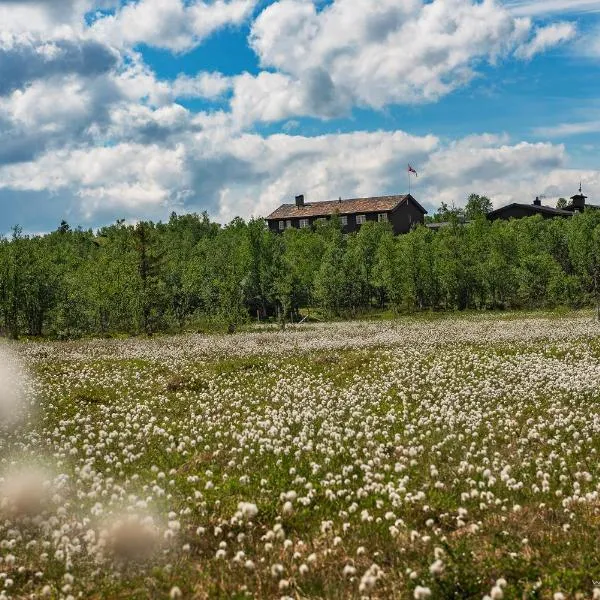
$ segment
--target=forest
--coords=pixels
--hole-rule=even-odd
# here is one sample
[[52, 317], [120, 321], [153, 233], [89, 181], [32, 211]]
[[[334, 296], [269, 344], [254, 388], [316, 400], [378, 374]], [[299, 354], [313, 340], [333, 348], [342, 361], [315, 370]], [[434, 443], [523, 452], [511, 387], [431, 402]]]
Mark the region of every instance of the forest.
[[167, 223], [140, 222], [134, 225], [120, 221], [96, 231], [71, 228], [64, 220], [55, 232], [39, 236], [26, 236], [18, 226], [0, 244], [0, 333], [13, 338], [43, 336], [66, 339], [91, 335], [150, 334], [160, 332], [220, 330], [232, 332], [250, 320], [294, 322], [307, 313], [323, 318], [354, 318], [379, 307], [398, 314], [427, 311], [535, 309], [562, 306], [576, 308], [595, 305], [599, 295], [600, 251], [600, 211], [588, 210], [569, 219], [547, 219], [533, 217], [519, 220], [490, 222], [482, 212], [466, 223], [450, 210], [450, 225], [435, 232], [422, 225], [406, 235], [394, 237], [386, 224], [368, 223], [356, 234], [343, 235], [337, 218], [310, 229], [290, 229], [279, 235], [267, 231], [264, 221], [235, 219], [225, 227], [211, 221], [206, 214], [171, 215]]

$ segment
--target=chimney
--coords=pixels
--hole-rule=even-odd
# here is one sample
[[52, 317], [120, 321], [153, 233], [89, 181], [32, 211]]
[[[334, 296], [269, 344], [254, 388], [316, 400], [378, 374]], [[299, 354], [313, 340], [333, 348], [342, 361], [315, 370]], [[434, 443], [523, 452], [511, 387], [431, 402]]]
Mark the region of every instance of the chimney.
[[533, 205], [536, 206], [541, 206], [541, 201], [539, 197], [536, 197], [534, 201], [533, 200]]
[[299, 195], [295, 197], [296, 207], [299, 208], [303, 207], [305, 203], [304, 202], [304, 195]]

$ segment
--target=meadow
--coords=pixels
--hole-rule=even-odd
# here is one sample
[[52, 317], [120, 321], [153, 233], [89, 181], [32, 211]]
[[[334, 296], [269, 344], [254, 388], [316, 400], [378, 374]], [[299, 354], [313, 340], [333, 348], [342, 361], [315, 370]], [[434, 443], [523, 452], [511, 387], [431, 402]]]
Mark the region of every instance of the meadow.
[[0, 599], [15, 598], [281, 598], [534, 599], [600, 598], [600, 404], [600, 325], [587, 313], [559, 317], [542, 315], [340, 323], [288, 327], [285, 331], [259, 330], [231, 335], [194, 335], [67, 342], [21, 342], [2, 345], [0, 406]]

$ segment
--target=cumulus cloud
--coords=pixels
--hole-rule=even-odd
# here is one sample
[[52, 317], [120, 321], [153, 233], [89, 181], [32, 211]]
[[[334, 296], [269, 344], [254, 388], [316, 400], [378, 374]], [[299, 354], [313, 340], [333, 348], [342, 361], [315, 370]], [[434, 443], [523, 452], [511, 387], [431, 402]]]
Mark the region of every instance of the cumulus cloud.
[[[36, 1], [17, 3], [0, 0], [0, 134], [3, 143], [0, 148], [0, 164], [28, 161], [50, 148], [91, 142], [90, 132], [105, 122], [113, 104], [122, 100], [122, 93], [115, 81], [120, 77], [122, 58], [118, 52], [103, 43], [86, 38], [79, 25], [70, 22], [73, 10], [83, 17], [83, 12], [91, 3], [78, 1], [55, 3]], [[20, 23], [19, 18], [32, 16]]]
[[174, 98], [197, 98], [216, 99], [222, 97], [231, 87], [231, 83], [230, 79], [217, 72], [202, 72], [193, 77], [185, 75], [179, 75], [172, 85], [172, 93]]
[[[216, 123], [205, 122], [202, 126], [187, 114], [188, 123], [196, 125], [194, 129], [183, 128], [168, 144], [124, 143], [109, 147], [49, 152], [34, 161], [0, 168], [0, 187], [24, 191], [51, 190], [56, 193], [71, 193], [78, 200], [73, 213], [88, 222], [107, 214], [131, 218], [163, 218], [172, 210], [208, 210], [213, 217], [225, 222], [236, 216], [265, 216], [281, 203], [302, 192], [311, 200], [406, 192], [405, 170], [407, 161], [418, 166], [419, 178], [413, 193], [426, 207], [435, 208], [443, 201], [461, 205], [471, 191], [488, 194], [499, 204], [509, 201], [528, 201], [538, 193], [566, 195], [571, 189], [564, 189], [565, 182], [582, 178], [590, 192], [600, 193], [600, 175], [594, 171], [569, 173], [566, 167], [568, 157], [562, 144], [513, 142], [506, 136], [487, 135], [471, 136], [448, 142], [433, 136], [416, 136], [400, 131], [359, 132], [312, 137], [280, 134], [268, 136], [241, 132], [227, 124], [226, 116], [216, 115]], [[181, 118], [166, 108], [163, 118], [166, 123]]]
[[[496, 206], [512, 201], [528, 202], [538, 194], [547, 194], [549, 187], [560, 179], [554, 175], [560, 172], [563, 177], [562, 185], [569, 180], [566, 167], [567, 157], [564, 146], [560, 144], [520, 142], [512, 145], [506, 136], [485, 135], [466, 137], [439, 148], [432, 153], [422, 168], [420, 174], [428, 193], [435, 201], [436, 206], [442, 201], [460, 206], [471, 191], [485, 194], [492, 198]], [[591, 171], [588, 175], [590, 179], [596, 178], [597, 174]]]
[[117, 65], [118, 55], [106, 46], [94, 41], [59, 40], [48, 42], [26, 36], [12, 36], [6, 35], [0, 38], [0, 96], [16, 90], [37, 79], [66, 74], [75, 74], [88, 77], [93, 77], [109, 71]]
[[199, 0], [186, 1], [180, 0], [139, 0], [124, 5], [117, 10], [115, 14], [102, 15], [92, 24], [91, 33], [99, 39], [121, 47], [132, 46], [142, 43], [179, 52], [189, 51], [218, 29], [230, 25], [240, 25], [249, 17], [256, 4], [256, 0], [217, 0], [210, 2]]
[[230, 105], [233, 117], [240, 127], [247, 127], [258, 121], [278, 121], [299, 115], [326, 118], [339, 116], [350, 109], [350, 99], [348, 94], [339, 93], [327, 73], [320, 69], [314, 69], [305, 73], [305, 80], [302, 82], [282, 73], [262, 72], [256, 76], [245, 73], [232, 79], [233, 94]]
[[[162, 182], [164, 189], [175, 188], [180, 185], [182, 176], [181, 163], [183, 148], [167, 150], [155, 145], [147, 145], [123, 143], [112, 147], [97, 147], [86, 149], [52, 151], [42, 156], [38, 160], [18, 165], [8, 165], [2, 169], [4, 187], [16, 189], [40, 190], [44, 189], [55, 190], [74, 185], [82, 189], [101, 189], [113, 184], [136, 186], [145, 181], [149, 183]], [[128, 202], [125, 197], [122, 202]]]
[[100, 135], [107, 140], [126, 140], [130, 143], [141, 144], [153, 144], [160, 143], [164, 145], [170, 142], [175, 143], [180, 139], [200, 128], [194, 124], [191, 113], [178, 104], [169, 104], [155, 109], [132, 102], [119, 105], [112, 110], [110, 117], [110, 122], [107, 127], [103, 129]]
[[424, 168], [428, 178], [433, 184], [450, 185], [456, 182], [470, 181], [479, 185], [495, 179], [521, 178], [527, 171], [536, 172], [549, 171], [564, 165], [566, 156], [564, 146], [547, 143], [537, 143], [521, 142], [513, 145], [506, 142], [504, 137], [485, 135], [487, 136], [471, 136], [452, 143], [447, 147], [438, 150], [432, 154]]
[[[527, 59], [575, 36], [575, 28], [569, 23], [554, 23], [536, 29], [529, 18], [517, 17], [496, 0], [333, 0], [327, 3], [308, 0], [280, 0], [264, 5], [255, 0], [137, 0], [129, 2], [87, 0], [0, 2], [0, 192], [59, 195], [73, 217], [93, 224], [119, 216], [160, 218], [170, 210], [204, 210], [225, 222], [234, 216], [265, 215], [282, 201], [302, 192], [315, 199], [405, 191], [405, 163], [420, 165], [417, 193], [430, 208], [443, 199], [458, 203], [473, 189], [502, 198], [515, 197], [532, 187], [541, 194], [542, 178], [563, 170], [567, 157], [562, 145], [518, 143], [501, 136], [479, 136], [450, 141], [398, 131], [357, 132], [309, 137], [289, 134], [303, 116], [327, 119], [350, 115], [355, 106], [381, 109], [388, 105], [433, 102], [473, 80], [484, 65], [507, 59]], [[226, 76], [215, 71], [159, 79], [136, 46], [144, 44], [186, 53], [222, 27], [245, 23], [259, 4], [263, 8], [251, 26], [249, 42], [264, 70]], [[257, 122], [286, 122], [285, 134], [263, 136], [252, 132]], [[177, 102], [198, 97], [213, 103], [211, 109], [195, 113]], [[584, 174], [594, 186], [594, 174]]]
[[[250, 42], [264, 67], [275, 69], [291, 78], [290, 84], [302, 94], [280, 94], [281, 81], [264, 79], [251, 87], [248, 81], [241, 80], [236, 87], [235, 96], [243, 96], [250, 87], [255, 96], [261, 88], [268, 97], [273, 91], [282, 106], [276, 110], [271, 106], [270, 114], [298, 114], [297, 104], [302, 104], [301, 112], [326, 116], [342, 112], [354, 104], [380, 109], [387, 104], [432, 102], [467, 83], [477, 74], [477, 66], [483, 62], [494, 62], [526, 45], [531, 29], [530, 19], [516, 18], [495, 1], [436, 0], [432, 2], [383, 0], [375, 4], [369, 0], [336, 0], [320, 10], [314, 3], [303, 0], [281, 0], [267, 7], [253, 23]], [[541, 51], [557, 41], [558, 31], [542, 31], [532, 52]], [[561, 41], [567, 33], [561, 29]], [[273, 106], [276, 102], [271, 98], [267, 101]]]
[[85, 28], [85, 16], [89, 11], [108, 8], [114, 8], [120, 0], [0, 0], [0, 29], [3, 34], [7, 32], [14, 33], [42, 34], [49, 38], [56, 36], [63, 37], [83, 32]]
[[27, 161], [50, 149], [92, 144], [98, 131], [106, 129], [110, 121], [110, 115], [119, 102], [125, 101], [111, 74], [93, 79], [76, 76], [56, 77], [45, 80], [37, 80], [24, 89], [17, 90], [6, 96], [0, 98], [0, 135], [4, 143], [0, 146], [0, 164]]

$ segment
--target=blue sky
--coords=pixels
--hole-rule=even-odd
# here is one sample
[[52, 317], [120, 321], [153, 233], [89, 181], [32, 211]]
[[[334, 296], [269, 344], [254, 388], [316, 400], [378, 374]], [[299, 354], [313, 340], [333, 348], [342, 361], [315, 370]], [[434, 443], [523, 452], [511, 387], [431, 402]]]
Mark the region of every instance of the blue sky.
[[205, 211], [223, 223], [235, 217], [264, 216], [300, 192], [314, 200], [407, 192], [407, 163], [419, 171], [411, 192], [431, 211], [443, 201], [460, 206], [471, 192], [486, 193], [498, 205], [545, 195], [549, 204], [575, 192], [581, 180], [590, 198], [600, 197], [600, 173], [596, 159], [600, 145], [600, 0], [145, 0], [19, 0], [0, 1], [0, 232], [18, 223], [28, 232], [52, 231], [64, 218], [74, 225], [97, 227], [117, 219], [166, 219], [170, 212]]

